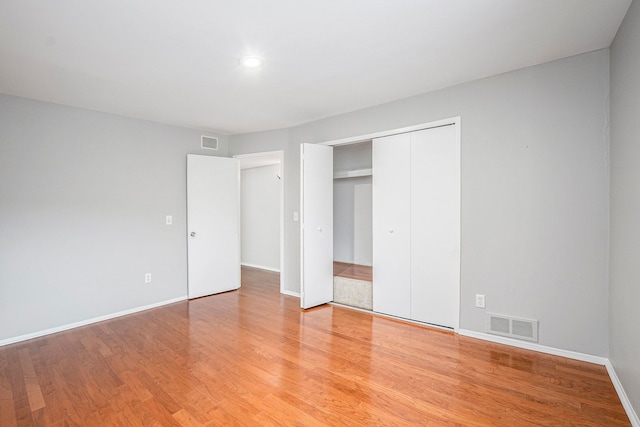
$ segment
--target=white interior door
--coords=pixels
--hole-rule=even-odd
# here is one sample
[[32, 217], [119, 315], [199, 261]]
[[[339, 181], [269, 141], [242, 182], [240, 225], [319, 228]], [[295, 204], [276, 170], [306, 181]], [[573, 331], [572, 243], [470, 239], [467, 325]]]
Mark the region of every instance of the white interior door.
[[410, 165], [410, 134], [406, 133], [375, 139], [373, 141], [373, 310], [379, 312], [410, 319], [411, 296], [411, 258], [410, 253], [411, 231], [410, 190], [411, 186]]
[[456, 134], [457, 130], [455, 125], [450, 125], [411, 133], [411, 316], [415, 320], [453, 328], [458, 328], [460, 268], [460, 147]]
[[305, 309], [333, 301], [333, 147], [313, 144], [301, 144], [301, 307]]
[[188, 295], [190, 299], [240, 288], [240, 252], [239, 225], [240, 219], [239, 186], [239, 168], [237, 159], [209, 156], [187, 155], [188, 262]]

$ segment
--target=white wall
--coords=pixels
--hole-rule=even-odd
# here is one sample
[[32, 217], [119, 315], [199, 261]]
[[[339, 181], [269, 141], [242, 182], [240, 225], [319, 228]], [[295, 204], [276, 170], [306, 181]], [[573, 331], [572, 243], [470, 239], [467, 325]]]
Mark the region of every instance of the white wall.
[[[186, 296], [187, 292], [186, 195], [186, 153], [212, 154], [200, 148], [200, 131], [181, 128], [3, 95], [0, 95], [0, 341], [93, 318]], [[227, 155], [227, 137], [214, 134], [221, 139], [218, 155]], [[152, 273], [152, 284], [145, 284], [143, 279], [146, 272]], [[165, 226], [165, 215], [173, 215], [173, 226]]]
[[[462, 201], [461, 328], [483, 332], [486, 311], [540, 320], [540, 344], [600, 356], [608, 356], [608, 139], [609, 51], [604, 50], [573, 57], [310, 123], [286, 130], [231, 136], [229, 149], [234, 154], [280, 149], [286, 150], [287, 166], [294, 174], [299, 168], [299, 143], [321, 142], [403, 127], [461, 115], [462, 155]], [[291, 177], [285, 193], [285, 204], [291, 211], [299, 206], [299, 178]], [[299, 269], [299, 251], [290, 246], [286, 256], [291, 269]], [[285, 232], [292, 241], [299, 241], [299, 223], [287, 222]], [[474, 308], [475, 293], [486, 294], [486, 310]], [[291, 273], [288, 288], [299, 290], [299, 275]]]
[[280, 164], [265, 166], [241, 170], [241, 262], [246, 265], [278, 271], [280, 267], [280, 178]]
[[640, 299], [640, 182], [640, 5], [637, 1], [632, 3], [611, 48], [611, 213], [610, 262], [610, 334], [611, 344], [610, 359], [637, 414], [640, 414], [640, 310], [638, 306]]

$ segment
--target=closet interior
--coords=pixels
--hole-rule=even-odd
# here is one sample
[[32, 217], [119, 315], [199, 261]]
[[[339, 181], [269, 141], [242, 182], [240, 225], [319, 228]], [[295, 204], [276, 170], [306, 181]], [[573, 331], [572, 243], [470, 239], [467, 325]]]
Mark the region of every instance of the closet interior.
[[334, 147], [333, 156], [334, 173], [333, 190], [334, 212], [334, 233], [333, 237], [334, 271], [334, 302], [372, 311], [373, 305], [372, 264], [373, 260], [372, 195], [372, 141], [366, 141]]

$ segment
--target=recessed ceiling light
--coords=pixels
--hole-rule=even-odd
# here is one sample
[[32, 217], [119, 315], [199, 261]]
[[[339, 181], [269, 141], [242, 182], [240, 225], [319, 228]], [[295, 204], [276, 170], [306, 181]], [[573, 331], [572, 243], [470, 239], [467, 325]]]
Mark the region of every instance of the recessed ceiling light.
[[263, 61], [260, 57], [254, 56], [246, 56], [242, 58], [241, 58], [239, 62], [239, 63], [245, 67], [250, 68], [254, 68], [258, 67], [262, 65]]

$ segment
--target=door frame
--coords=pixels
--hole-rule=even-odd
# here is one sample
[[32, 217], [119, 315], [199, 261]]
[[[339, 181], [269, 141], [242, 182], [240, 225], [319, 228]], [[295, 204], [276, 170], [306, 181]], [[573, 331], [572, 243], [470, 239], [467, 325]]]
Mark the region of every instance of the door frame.
[[262, 158], [269, 157], [278, 157], [280, 166], [280, 185], [279, 189], [280, 195], [280, 212], [279, 216], [280, 240], [280, 293], [284, 294], [288, 294], [285, 288], [285, 271], [285, 261], [284, 216], [284, 191], [285, 185], [284, 150], [278, 150], [276, 151], [272, 151], [251, 153], [235, 155], [232, 157], [237, 159], [241, 164], [243, 160], [252, 159], [258, 161]]
[[460, 131], [461, 117], [459, 116], [449, 118], [405, 127], [386, 130], [350, 137], [326, 141], [317, 143], [320, 145], [329, 145], [334, 146], [345, 145], [368, 141], [377, 138], [403, 133], [407, 133], [415, 131], [449, 125], [456, 125], [458, 142], [460, 142]]
[[[317, 144], [323, 145], [336, 146], [345, 145], [368, 141], [377, 138], [389, 136], [404, 133], [450, 125], [454, 125], [456, 130], [456, 143], [460, 148], [460, 171], [461, 175], [460, 180], [461, 187], [460, 192], [460, 198], [462, 198], [462, 161], [461, 128], [461, 116], [456, 116], [450, 118], [399, 128], [380, 131], [362, 135], [321, 142]], [[462, 275], [460, 270], [460, 280], [456, 292], [457, 313], [453, 329], [457, 333], [460, 327], [461, 295], [461, 287]], [[460, 223], [460, 257], [462, 261], [462, 224]], [[460, 222], [462, 221], [462, 208], [460, 214]]]

